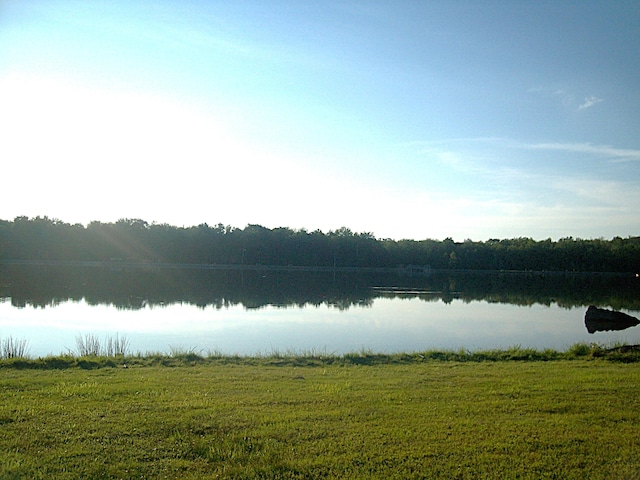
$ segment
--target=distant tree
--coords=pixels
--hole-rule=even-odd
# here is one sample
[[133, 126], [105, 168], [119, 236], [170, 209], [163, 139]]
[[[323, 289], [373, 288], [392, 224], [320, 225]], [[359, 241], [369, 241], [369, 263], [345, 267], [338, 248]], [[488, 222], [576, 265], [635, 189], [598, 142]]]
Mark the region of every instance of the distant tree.
[[72, 225], [46, 217], [29, 218], [22, 216], [10, 221], [0, 219], [0, 260], [106, 260], [117, 259], [144, 262], [243, 264], [367, 267], [395, 267], [401, 265], [429, 265], [435, 269], [591, 271], [631, 272], [640, 273], [640, 237], [584, 240], [567, 237], [554, 242], [550, 239], [539, 241], [524, 237], [508, 239], [491, 239], [484, 242], [443, 240], [405, 240], [378, 239], [370, 232], [357, 233], [346, 227], [324, 233], [319, 230], [311, 232], [283, 227], [272, 229], [251, 223], [243, 229], [221, 224], [212, 227], [206, 223], [187, 228], [161, 224], [150, 224], [144, 220], [123, 218], [114, 223], [91, 222], [85, 227], [79, 224]]

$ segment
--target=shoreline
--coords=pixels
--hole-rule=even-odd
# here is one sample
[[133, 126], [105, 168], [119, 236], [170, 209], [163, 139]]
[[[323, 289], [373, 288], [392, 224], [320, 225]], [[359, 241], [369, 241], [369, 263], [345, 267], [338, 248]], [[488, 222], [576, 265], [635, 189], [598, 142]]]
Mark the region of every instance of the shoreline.
[[204, 270], [253, 271], [311, 272], [376, 273], [394, 273], [402, 275], [421, 276], [429, 276], [435, 274], [467, 274], [490, 275], [524, 275], [547, 276], [594, 276], [638, 278], [639, 274], [631, 272], [599, 271], [541, 270], [522, 270], [498, 269], [494, 270], [478, 269], [444, 269], [432, 268], [427, 265], [402, 265], [394, 267], [367, 267], [327, 266], [250, 264], [185, 263], [155, 262], [142, 262], [115, 260], [36, 260], [0, 259], [0, 266], [28, 266], [65, 267], [146, 270]]
[[594, 343], [577, 343], [564, 350], [523, 348], [518, 346], [505, 349], [475, 350], [429, 350], [418, 352], [377, 353], [369, 350], [365, 350], [341, 354], [334, 354], [316, 351], [302, 352], [283, 352], [275, 351], [270, 353], [250, 355], [229, 354], [216, 351], [205, 352], [195, 349], [172, 349], [170, 353], [158, 352], [135, 353], [123, 352], [116, 353], [103, 351], [75, 353], [71, 351], [66, 354], [31, 357], [25, 352], [10, 352], [3, 340], [3, 348], [0, 354], [0, 368], [33, 369], [56, 369], [79, 368], [85, 369], [141, 367], [148, 366], [166, 366], [170, 367], [204, 365], [287, 366], [316, 367], [334, 365], [342, 366], [357, 365], [369, 366], [382, 365], [406, 365], [430, 362], [452, 362], [475, 363], [515, 361], [522, 362], [568, 361], [581, 360], [604, 360], [625, 363], [640, 363], [640, 345], [619, 344], [607, 346]]

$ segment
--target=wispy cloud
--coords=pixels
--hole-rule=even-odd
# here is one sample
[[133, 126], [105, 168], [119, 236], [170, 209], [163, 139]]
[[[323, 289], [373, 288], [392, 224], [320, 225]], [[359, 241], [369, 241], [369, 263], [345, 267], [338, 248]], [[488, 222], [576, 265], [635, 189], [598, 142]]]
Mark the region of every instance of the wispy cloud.
[[527, 89], [527, 93], [550, 99], [554, 99], [559, 102], [565, 107], [570, 109], [585, 110], [590, 108], [605, 100], [594, 95], [585, 96], [583, 101], [578, 104], [579, 100], [575, 97], [579, 96], [570, 88], [555, 88], [551, 86], [538, 86]]
[[603, 101], [603, 99], [597, 97], [592, 95], [592, 96], [587, 97], [586, 96], [584, 102], [577, 109], [582, 110], [587, 109]]
[[608, 158], [615, 162], [636, 161], [640, 161], [640, 150], [636, 149], [625, 149], [617, 148], [607, 145], [595, 145], [588, 143], [549, 143], [527, 144], [519, 144], [515, 143], [511, 146], [518, 146], [521, 148], [540, 150], [552, 150], [573, 153], [581, 153], [599, 156]]
[[607, 158], [614, 162], [640, 161], [640, 149], [631, 149], [619, 148], [609, 145], [594, 144], [586, 142], [582, 143], [554, 142], [527, 143], [504, 137], [472, 137], [450, 139], [434, 142], [412, 142], [405, 145], [410, 146], [421, 147], [420, 154], [442, 151], [448, 151], [450, 157], [455, 159], [461, 152], [477, 151], [478, 147], [482, 145], [498, 149], [497, 151], [492, 151], [491, 155], [495, 156], [499, 149], [538, 150], [558, 151], [568, 153], [579, 153]]

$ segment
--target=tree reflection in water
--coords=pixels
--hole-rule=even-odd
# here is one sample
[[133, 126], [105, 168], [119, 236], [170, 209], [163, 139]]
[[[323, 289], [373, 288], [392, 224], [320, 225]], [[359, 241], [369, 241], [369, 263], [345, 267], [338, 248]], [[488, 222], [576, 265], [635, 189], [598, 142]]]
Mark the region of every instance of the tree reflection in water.
[[403, 275], [398, 273], [264, 270], [164, 268], [128, 268], [112, 269], [103, 267], [23, 266], [0, 266], [0, 297], [10, 298], [14, 307], [41, 307], [58, 305], [62, 302], [84, 300], [91, 305], [112, 305], [120, 309], [136, 309], [176, 303], [187, 303], [203, 308], [210, 306], [219, 309], [239, 304], [248, 309], [258, 309], [266, 306], [297, 307], [326, 305], [341, 310], [370, 307], [376, 298], [419, 298], [425, 301], [441, 301], [448, 304], [456, 298], [465, 302], [483, 301], [524, 306], [556, 304], [564, 309], [591, 305], [606, 306], [616, 309], [640, 310], [640, 282], [635, 277], [598, 275], [543, 273], [516, 274], [503, 272], [485, 273], [440, 272], [418, 275]]

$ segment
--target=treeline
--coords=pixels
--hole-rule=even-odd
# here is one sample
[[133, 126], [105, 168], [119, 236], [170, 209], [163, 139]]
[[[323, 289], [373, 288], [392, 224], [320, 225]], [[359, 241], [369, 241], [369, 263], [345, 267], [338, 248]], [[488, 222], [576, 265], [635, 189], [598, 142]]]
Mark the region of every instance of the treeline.
[[356, 233], [345, 227], [326, 233], [319, 231], [295, 230], [283, 227], [271, 229], [258, 225], [236, 228], [220, 224], [183, 227], [151, 223], [138, 219], [122, 219], [114, 223], [92, 222], [85, 226], [42, 217], [17, 217], [12, 221], [0, 220], [0, 261], [120, 261], [198, 264], [302, 266], [317, 267], [374, 267], [393, 268], [410, 265], [429, 266], [434, 269], [473, 270], [509, 270], [595, 272], [640, 272], [640, 237], [583, 240], [571, 238], [537, 241], [530, 238], [455, 242], [449, 238], [442, 240], [403, 240], [377, 239], [372, 233]]

